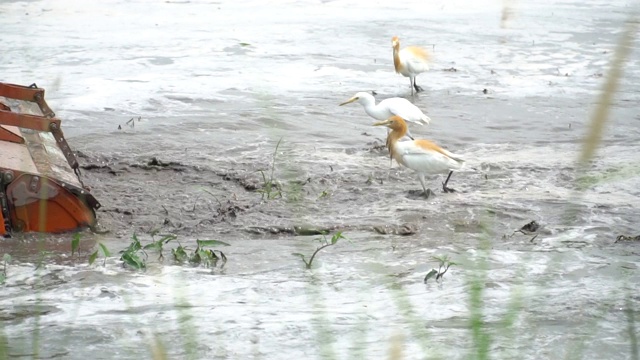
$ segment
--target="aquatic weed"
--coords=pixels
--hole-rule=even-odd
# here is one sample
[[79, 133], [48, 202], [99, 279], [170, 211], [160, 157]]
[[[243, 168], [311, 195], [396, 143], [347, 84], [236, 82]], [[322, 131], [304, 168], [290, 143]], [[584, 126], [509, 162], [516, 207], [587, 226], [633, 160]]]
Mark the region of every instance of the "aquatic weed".
[[8, 263], [10, 263], [12, 258], [10, 254], [5, 253], [2, 258], [2, 262], [3, 266], [2, 271], [0, 274], [0, 284], [4, 284], [6, 280], [7, 276], [7, 267]]
[[265, 195], [267, 200], [275, 199], [277, 197], [282, 197], [282, 194], [279, 183], [274, 179], [274, 173], [278, 150], [283, 138], [280, 138], [276, 145], [272, 158], [270, 169], [269, 177], [267, 178], [264, 171], [260, 170], [261, 176], [262, 174], [263, 183], [262, 187], [256, 191], [262, 194], [262, 199], [265, 199]]
[[[146, 268], [146, 260], [147, 256], [143, 249], [141, 244], [135, 232], [132, 236], [132, 241], [127, 248], [120, 252], [122, 253], [120, 258], [123, 262], [123, 266], [129, 266], [133, 268], [138, 270]], [[146, 258], [144, 260], [140, 257], [139, 252], [142, 252]]]
[[426, 275], [423, 281], [426, 284], [431, 277], [436, 276], [435, 281], [438, 282], [444, 275], [448, 270], [450, 266], [458, 264], [452, 261], [451, 261], [448, 255], [444, 255], [440, 256], [433, 256], [432, 259], [439, 261], [439, 266], [438, 270], [432, 268]]
[[152, 238], [152, 242], [144, 246], [142, 250], [154, 250], [158, 251], [159, 255], [159, 259], [161, 262], [164, 258], [163, 251], [163, 246], [173, 240], [177, 240], [177, 236], [172, 234], [165, 235], [156, 241], [154, 237], [156, 232], [151, 234]]
[[298, 253], [292, 253], [292, 255], [300, 257], [304, 263], [307, 269], [311, 269], [312, 264], [315, 257], [321, 250], [327, 247], [335, 245], [340, 239], [348, 239], [344, 236], [343, 236], [341, 231], [334, 234], [329, 241], [324, 234], [322, 238], [313, 239], [321, 243], [321, 245], [314, 252], [308, 262], [304, 254]]
[[227, 261], [227, 257], [223, 252], [219, 250], [205, 249], [205, 247], [222, 245], [225, 246], [230, 246], [230, 244], [221, 241], [215, 240], [196, 240], [197, 247], [194, 252], [189, 261], [193, 264], [203, 265], [206, 267], [216, 267], [219, 260], [223, 261], [220, 267], [223, 268]]
[[208, 268], [211, 267], [217, 267], [218, 261], [222, 261], [220, 268], [223, 268], [227, 261], [226, 255], [221, 250], [205, 249], [205, 247], [218, 246], [220, 245], [225, 246], [231, 246], [228, 243], [217, 240], [196, 240], [197, 247], [192, 254], [189, 254], [186, 247], [183, 247], [178, 241], [178, 247], [172, 249], [172, 254], [175, 261], [180, 264], [188, 262], [193, 265], [203, 265]]
[[38, 258], [36, 262], [36, 269], [40, 269], [43, 265], [47, 264], [44, 262], [49, 259], [47, 258], [53, 255], [53, 252], [45, 250], [40, 250], [38, 253]]

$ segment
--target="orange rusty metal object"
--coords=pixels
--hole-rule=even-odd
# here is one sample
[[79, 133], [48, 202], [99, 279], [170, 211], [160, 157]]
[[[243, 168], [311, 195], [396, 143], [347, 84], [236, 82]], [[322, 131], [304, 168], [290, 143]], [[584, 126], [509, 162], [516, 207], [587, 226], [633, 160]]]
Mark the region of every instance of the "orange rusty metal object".
[[13, 229], [17, 231], [60, 232], [93, 225], [95, 219], [91, 211], [86, 211], [86, 206], [80, 198], [55, 182], [35, 175], [23, 174], [7, 186], [6, 195], [8, 200], [12, 205], [10, 212], [10, 217], [13, 224]]
[[28, 87], [12, 84], [0, 83], [0, 236], [16, 231], [63, 232], [96, 224], [95, 211], [101, 206], [81, 181], [78, 161], [68, 145], [60, 128], [61, 122], [49, 107], [44, 99], [44, 90], [32, 85]]

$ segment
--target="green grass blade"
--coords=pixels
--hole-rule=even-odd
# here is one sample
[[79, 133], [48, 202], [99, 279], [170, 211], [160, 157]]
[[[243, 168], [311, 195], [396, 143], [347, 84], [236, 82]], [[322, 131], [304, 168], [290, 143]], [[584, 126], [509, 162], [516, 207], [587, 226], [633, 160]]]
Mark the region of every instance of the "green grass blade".
[[211, 246], [216, 246], [220, 245], [225, 246], [230, 246], [230, 244], [228, 243], [216, 240], [196, 240], [198, 247]]
[[111, 256], [111, 254], [107, 247], [104, 244], [100, 243], [99, 242], [99, 246], [102, 251], [104, 256], [107, 257]]
[[80, 241], [80, 237], [81, 237], [80, 233], [77, 233], [73, 235], [73, 238], [71, 242], [71, 249], [72, 253], [71, 256], [72, 256], [77, 252], [78, 252]]
[[92, 265], [95, 261], [98, 255], [98, 250], [95, 250], [89, 257], [89, 265]]

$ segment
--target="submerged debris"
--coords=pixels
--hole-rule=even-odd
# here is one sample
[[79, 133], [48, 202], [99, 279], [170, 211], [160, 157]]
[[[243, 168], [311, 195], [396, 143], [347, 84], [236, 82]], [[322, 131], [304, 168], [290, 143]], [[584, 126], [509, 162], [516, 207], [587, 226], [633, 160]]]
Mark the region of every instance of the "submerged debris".
[[535, 234], [529, 241], [529, 242], [533, 242], [537, 237], [539, 234], [537, 233], [540, 227], [540, 225], [534, 220], [526, 224], [519, 229], [514, 231], [511, 235], [507, 236], [505, 233], [502, 238], [506, 239], [510, 238], [518, 232], [519, 232], [525, 235], [530, 235]]
[[636, 241], [640, 241], [640, 235], [635, 236], [619, 235], [616, 239], [614, 243], [623, 242], [629, 242]]
[[215, 217], [220, 218], [224, 221], [227, 216], [233, 218], [237, 217], [237, 214], [244, 211], [250, 207], [247, 205], [240, 205], [228, 199], [226, 203], [220, 203]]
[[257, 190], [261, 187], [257, 178], [251, 178], [246, 176], [242, 176], [238, 173], [234, 172], [217, 172], [216, 175], [220, 176], [224, 180], [233, 182], [239, 185], [248, 191], [253, 191]]
[[399, 226], [395, 225], [387, 225], [373, 226], [373, 230], [379, 234], [388, 235], [388, 234], [397, 235], [403, 235], [403, 236], [415, 234], [417, 231], [417, 226], [414, 224], [404, 224]]
[[528, 223], [523, 226], [518, 230], [513, 233], [520, 232], [526, 235], [528, 235], [537, 232], [540, 226], [535, 220]]

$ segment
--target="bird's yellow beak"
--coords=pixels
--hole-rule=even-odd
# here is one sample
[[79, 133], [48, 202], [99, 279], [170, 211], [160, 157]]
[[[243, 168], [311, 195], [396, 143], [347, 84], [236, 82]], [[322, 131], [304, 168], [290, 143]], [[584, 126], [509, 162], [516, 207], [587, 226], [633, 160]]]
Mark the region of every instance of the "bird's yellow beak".
[[358, 100], [358, 98], [357, 97], [353, 97], [348, 100], [338, 105], [341, 106], [342, 106], [353, 102]]
[[379, 121], [374, 123], [373, 126], [385, 126], [389, 124], [390, 124], [391, 120], [387, 119], [388, 120]]

